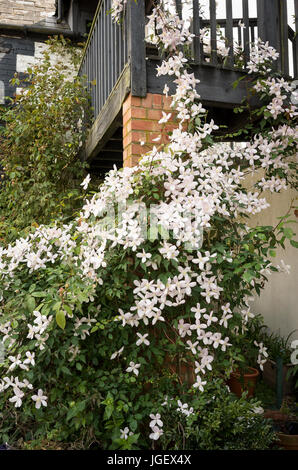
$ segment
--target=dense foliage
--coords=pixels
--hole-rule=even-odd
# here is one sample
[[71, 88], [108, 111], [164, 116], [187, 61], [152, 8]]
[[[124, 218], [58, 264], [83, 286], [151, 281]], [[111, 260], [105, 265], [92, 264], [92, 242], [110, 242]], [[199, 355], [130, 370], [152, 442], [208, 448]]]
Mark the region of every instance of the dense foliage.
[[[262, 189], [277, 192], [296, 183], [293, 161], [298, 137], [294, 122], [289, 119], [297, 114], [290, 102], [291, 85], [279, 77], [271, 78], [271, 65], [277, 53], [269, 46], [260, 43], [252, 49], [252, 61], [248, 66], [252, 76], [251, 88], [265, 101], [252, 141], [233, 149], [227, 145], [215, 145], [212, 133], [217, 127], [200, 104], [194, 76], [187, 71], [181, 45], [190, 44], [191, 34], [177, 16], [157, 8], [151, 17], [160, 33], [157, 39], [170, 54], [158, 70], [158, 74], [176, 74], [177, 89], [172, 98], [181, 125], [173, 131], [168, 146], [153, 150], [144, 156], [137, 167], [110, 171], [97, 193], [86, 201], [78, 217], [68, 224], [54, 224], [40, 227], [0, 251], [1, 301], [1, 331], [7, 354], [1, 367], [2, 381], [0, 385], [1, 439], [15, 443], [24, 440], [35, 448], [45, 441], [60, 441], [82, 449], [94, 444], [103, 449], [132, 448], [266, 449], [272, 444], [273, 436], [255, 400], [237, 399], [230, 393], [225, 384], [231, 370], [254, 361], [262, 368], [267, 356], [265, 345], [249, 341], [249, 333], [258, 319], [251, 309], [251, 297], [265, 286], [268, 273], [285, 269], [271, 264], [275, 249], [289, 239], [293, 242], [293, 230], [287, 226], [291, 211], [274, 227], [264, 226], [251, 227], [246, 224], [247, 218], [269, 207]], [[253, 173], [256, 177], [253, 188], [247, 188], [246, 176]], [[165, 114], [162, 123], [170, 117]]]
[[12, 82], [18, 91], [15, 98], [0, 110], [0, 119], [2, 123], [0, 139], [0, 165], [4, 170], [0, 195], [0, 235], [3, 240], [11, 240], [16, 238], [20, 231], [35, 224], [48, 223], [60, 214], [67, 216], [73, 214], [76, 206], [76, 199], [80, 194], [80, 183], [84, 175], [85, 165], [78, 158], [78, 153], [85, 139], [87, 128], [90, 118], [90, 104], [83, 81], [77, 74], [82, 49], [73, 46], [66, 40], [56, 38], [48, 41], [42, 57], [34, 66], [28, 68], [26, 76], [22, 80], [16, 75]]

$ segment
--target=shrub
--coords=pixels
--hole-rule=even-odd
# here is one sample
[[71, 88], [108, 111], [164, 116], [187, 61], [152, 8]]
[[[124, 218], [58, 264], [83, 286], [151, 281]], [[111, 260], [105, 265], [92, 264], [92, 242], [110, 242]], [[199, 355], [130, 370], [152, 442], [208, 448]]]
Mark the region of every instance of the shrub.
[[22, 80], [16, 76], [12, 81], [13, 85], [22, 87], [22, 91], [12, 100], [9, 106], [1, 107], [0, 118], [4, 124], [1, 128], [0, 145], [0, 164], [4, 170], [0, 194], [0, 208], [1, 212], [0, 233], [2, 239], [10, 241], [18, 236], [21, 230], [36, 224], [48, 223], [59, 215], [70, 216], [79, 205], [77, 198], [82, 192], [79, 185], [83, 177], [86, 165], [79, 160], [78, 153], [85, 140], [87, 130], [90, 119], [90, 109], [89, 98], [82, 79], [77, 75], [78, 66], [81, 55], [81, 48], [72, 46], [67, 40], [55, 38], [47, 42], [48, 47], [44, 50], [42, 59], [32, 68], [28, 68], [26, 77]]

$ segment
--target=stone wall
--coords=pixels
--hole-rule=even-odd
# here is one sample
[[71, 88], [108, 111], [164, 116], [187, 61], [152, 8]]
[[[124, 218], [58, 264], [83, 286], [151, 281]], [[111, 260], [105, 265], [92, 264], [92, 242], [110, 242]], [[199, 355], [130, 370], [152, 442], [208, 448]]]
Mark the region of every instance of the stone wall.
[[55, 13], [55, 0], [0, 0], [0, 24], [29, 25], [35, 24], [44, 21], [48, 17], [52, 17]]

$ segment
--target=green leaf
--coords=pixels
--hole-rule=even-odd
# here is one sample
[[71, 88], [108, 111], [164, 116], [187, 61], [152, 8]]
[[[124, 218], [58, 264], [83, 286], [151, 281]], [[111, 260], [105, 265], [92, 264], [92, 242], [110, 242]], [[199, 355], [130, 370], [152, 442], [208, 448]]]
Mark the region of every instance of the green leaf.
[[298, 248], [298, 242], [294, 240], [290, 240], [290, 243], [294, 248]]
[[247, 271], [243, 274], [242, 278], [248, 283], [252, 282], [251, 281], [254, 277], [254, 276], [250, 271]]
[[292, 238], [294, 233], [292, 229], [289, 227], [287, 227], [283, 229], [284, 234], [286, 238], [290, 239]]
[[27, 295], [26, 298], [26, 304], [29, 312], [33, 312], [35, 308], [36, 304], [35, 299], [31, 296]]
[[48, 294], [45, 292], [33, 292], [31, 295], [34, 297], [44, 297]]
[[65, 313], [63, 311], [59, 310], [56, 314], [56, 321], [59, 327], [63, 329], [65, 328], [66, 324]]

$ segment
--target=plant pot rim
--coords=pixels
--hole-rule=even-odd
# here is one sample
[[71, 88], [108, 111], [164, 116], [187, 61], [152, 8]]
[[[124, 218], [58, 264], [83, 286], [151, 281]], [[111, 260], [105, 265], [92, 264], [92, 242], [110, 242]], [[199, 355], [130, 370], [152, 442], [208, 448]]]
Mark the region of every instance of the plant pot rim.
[[298, 438], [298, 434], [287, 434], [279, 431], [275, 434], [279, 437], [284, 437], [288, 438], [292, 440], [297, 440]]
[[269, 410], [271, 409], [265, 410], [264, 415], [264, 416], [266, 419], [270, 419], [276, 422], [282, 423], [283, 422], [297, 423], [298, 421], [297, 417], [287, 413], [285, 413], [279, 410]]
[[246, 377], [256, 377], [260, 375], [259, 371], [255, 368], [250, 366], [249, 365], [248, 370], [253, 372], [249, 372], [242, 374], [237, 370], [233, 371], [232, 371], [231, 375], [237, 378], [240, 378], [241, 376]]

